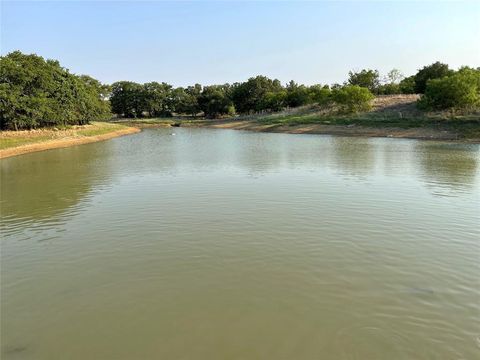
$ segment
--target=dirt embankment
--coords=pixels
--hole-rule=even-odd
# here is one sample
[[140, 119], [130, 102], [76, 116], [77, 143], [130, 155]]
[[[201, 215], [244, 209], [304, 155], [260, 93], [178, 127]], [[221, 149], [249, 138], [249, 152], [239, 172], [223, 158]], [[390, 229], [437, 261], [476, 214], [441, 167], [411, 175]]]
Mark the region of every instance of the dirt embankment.
[[256, 121], [252, 120], [230, 121], [232, 120], [221, 120], [208, 123], [204, 122], [200, 123], [193, 123], [188, 126], [194, 126], [241, 130], [261, 132], [286, 133], [297, 134], [317, 134], [345, 136], [382, 137], [422, 139], [435, 140], [459, 140], [459, 136], [456, 132], [438, 130], [430, 128], [412, 128], [408, 129], [396, 128], [380, 128], [351, 125], [336, 125], [314, 124], [294, 125], [262, 124]]
[[[96, 142], [106, 140], [125, 135], [136, 133], [141, 131], [140, 129], [132, 127], [126, 127], [124, 128], [118, 129], [102, 134], [88, 136], [77, 136], [73, 134], [69, 136], [57, 138], [49, 140], [37, 142], [32, 142], [27, 144], [6, 148], [0, 150], [0, 159], [23, 154], [51, 149], [60, 148]], [[0, 136], [0, 141], [5, 140], [7, 136]], [[35, 137], [34, 135], [31, 140], [34, 141]]]
[[[186, 122], [181, 122], [181, 126], [191, 126], [266, 132], [301, 134], [318, 134], [347, 136], [406, 138], [429, 140], [436, 140], [457, 141], [479, 143], [480, 139], [476, 136], [465, 137], [465, 130], [467, 130], [468, 124], [447, 127], [442, 125], [443, 120], [448, 120], [450, 115], [442, 113], [424, 113], [418, 110], [416, 105], [419, 95], [385, 95], [376, 97], [372, 103], [372, 109], [368, 112], [359, 115], [364, 119], [357, 119], [358, 115], [352, 115], [351, 119], [347, 116], [339, 116], [346, 124], [336, 123], [335, 118], [328, 110], [311, 107], [294, 108], [279, 113], [267, 115], [255, 115], [219, 120], [209, 120]], [[312, 116], [316, 118], [312, 122]]]

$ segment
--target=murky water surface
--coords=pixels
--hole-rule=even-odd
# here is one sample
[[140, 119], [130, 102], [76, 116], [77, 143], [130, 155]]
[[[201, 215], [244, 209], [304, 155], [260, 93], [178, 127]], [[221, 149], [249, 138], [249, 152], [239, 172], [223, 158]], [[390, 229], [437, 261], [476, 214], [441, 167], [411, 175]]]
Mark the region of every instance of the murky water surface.
[[1, 161], [1, 359], [10, 359], [378, 359], [478, 359], [480, 354], [480, 147], [476, 145], [401, 140], [256, 133], [223, 130], [181, 129], [154, 129], [110, 141], [25, 155]]

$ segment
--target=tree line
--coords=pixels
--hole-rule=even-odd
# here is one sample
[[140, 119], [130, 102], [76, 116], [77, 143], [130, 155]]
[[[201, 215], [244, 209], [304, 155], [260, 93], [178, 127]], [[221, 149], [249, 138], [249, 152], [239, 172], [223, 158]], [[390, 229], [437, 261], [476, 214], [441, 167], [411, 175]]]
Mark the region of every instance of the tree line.
[[151, 82], [143, 84], [127, 81], [120, 81], [107, 86], [88, 76], [71, 74], [56, 61], [44, 59], [34, 54], [28, 55], [16, 51], [0, 58], [0, 129], [28, 129], [46, 126], [82, 125], [91, 121], [108, 119], [113, 114], [119, 117], [133, 118], [146, 117], [167, 117], [177, 114], [215, 118], [237, 114], [248, 114], [280, 111], [286, 108], [315, 104], [322, 106], [335, 105], [341, 112], [355, 112], [368, 110], [371, 101], [375, 95], [406, 94], [423, 94], [418, 106], [426, 110], [449, 109], [476, 110], [480, 105], [480, 68], [463, 67], [454, 72], [447, 64], [437, 62], [422, 68], [414, 75], [405, 78], [399, 70], [394, 69], [382, 78], [377, 70], [367, 69], [349, 72], [347, 81], [342, 84], [305, 86], [292, 81], [284, 85], [279, 80], [261, 76], [251, 77], [247, 81], [230, 84], [204, 86], [197, 84], [186, 87], [175, 87], [166, 83]]
[[17, 130], [53, 126], [81, 125], [97, 120], [104, 120], [111, 117], [110, 106], [108, 101], [109, 87], [88, 76], [77, 76], [60, 66], [59, 62], [54, 60], [46, 60], [36, 55], [26, 55], [16, 51], [0, 58], [0, 128]]
[[140, 84], [122, 81], [113, 84], [111, 93], [112, 111], [119, 116], [130, 117], [142, 117], [171, 116], [175, 113], [179, 114], [202, 115], [209, 118], [213, 118], [235, 114], [246, 114], [281, 111], [286, 108], [311, 104], [328, 105], [334, 104], [345, 112], [351, 112], [368, 110], [370, 102], [375, 95], [416, 94], [423, 94], [418, 107], [428, 110], [456, 109], [471, 110], [480, 107], [480, 68], [461, 67], [458, 71], [451, 70], [447, 64], [436, 62], [421, 69], [414, 75], [405, 78], [398, 69], [394, 69], [382, 78], [377, 70], [367, 69], [349, 72], [347, 81], [342, 84], [305, 86], [292, 81], [283, 86], [279, 80], [261, 76], [251, 77], [246, 82], [202, 87], [199, 83], [185, 88], [175, 88], [167, 84], [152, 83]]

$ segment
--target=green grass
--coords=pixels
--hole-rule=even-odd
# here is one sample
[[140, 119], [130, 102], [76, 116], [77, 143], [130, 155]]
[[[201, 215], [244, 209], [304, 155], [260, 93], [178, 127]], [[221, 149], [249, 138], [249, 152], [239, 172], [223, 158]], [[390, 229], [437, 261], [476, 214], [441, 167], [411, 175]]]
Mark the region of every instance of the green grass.
[[113, 123], [94, 122], [91, 124], [95, 127], [91, 128], [82, 129], [77, 131], [77, 135], [82, 136], [94, 136], [101, 135], [126, 128], [127, 126], [119, 124]]
[[51, 140], [66, 138], [74, 138], [96, 136], [105, 134], [128, 127], [120, 124], [100, 122], [92, 122], [91, 125], [83, 127], [69, 127], [61, 129], [41, 129], [34, 131], [0, 131], [0, 150], [31, 144], [45, 142]]
[[138, 118], [136, 119], [123, 119], [114, 121], [114, 124], [121, 124], [135, 126], [169, 126], [174, 124], [178, 122], [185, 122], [185, 120], [181, 120], [170, 118]]
[[33, 138], [26, 137], [10, 138], [0, 138], [0, 150], [16, 147], [29, 144], [32, 143], [44, 142], [52, 139], [52, 137], [50, 136], [44, 135], [46, 136], [40, 136]]

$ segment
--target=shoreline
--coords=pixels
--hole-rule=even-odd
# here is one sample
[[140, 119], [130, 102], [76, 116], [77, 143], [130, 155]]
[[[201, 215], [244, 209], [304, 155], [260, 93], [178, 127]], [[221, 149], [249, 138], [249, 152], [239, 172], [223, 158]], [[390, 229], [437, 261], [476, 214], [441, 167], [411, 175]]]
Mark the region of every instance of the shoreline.
[[[456, 132], [425, 127], [411, 128], [381, 127], [373, 127], [354, 125], [337, 125], [315, 124], [284, 125], [278, 124], [263, 124], [253, 120], [244, 120], [227, 119], [223, 120], [203, 120], [187, 122], [179, 122], [179, 127], [203, 127], [210, 128], [240, 130], [256, 132], [282, 133], [293, 134], [310, 134], [340, 136], [355, 137], [376, 137], [408, 139], [446, 141], [464, 143], [480, 143], [480, 138], [464, 138]], [[164, 124], [159, 124], [159, 128], [165, 126]]]
[[[27, 144], [0, 149], [0, 159], [36, 152], [79, 145], [108, 140], [113, 138], [140, 132], [142, 128], [173, 127], [190, 127], [237, 130], [256, 132], [321, 135], [376, 138], [380, 137], [389, 138], [442, 141], [472, 144], [480, 144], [480, 138], [465, 138], [455, 132], [427, 127], [407, 128], [385, 127], [372, 127], [357, 125], [334, 125], [314, 123], [310, 124], [287, 125], [279, 124], [266, 124], [254, 119], [235, 119], [208, 120], [202, 119], [194, 120], [172, 119], [165, 121], [149, 121], [145, 123], [133, 121], [112, 122], [103, 124], [112, 124], [121, 125], [123, 128], [96, 135], [81, 135], [75, 132], [79, 129], [75, 129], [71, 135], [69, 130], [60, 130], [52, 133], [60, 137], [47, 140], [40, 140]], [[17, 137], [21, 132], [10, 132], [11, 137], [0, 135], [0, 140]], [[43, 134], [41, 130], [37, 132], [31, 131], [24, 131], [34, 140], [36, 135]], [[96, 125], [103, 123], [97, 123], [80, 129], [81, 130], [94, 130]], [[68, 133], [62, 136], [63, 132]]]
[[432, 140], [465, 143], [480, 143], [480, 111], [473, 113], [456, 115], [447, 111], [424, 112], [417, 108], [418, 95], [381, 95], [372, 100], [370, 110], [363, 112], [351, 114], [338, 113], [335, 107], [312, 104], [271, 113], [244, 115], [216, 119], [196, 118], [181, 116], [165, 118], [118, 119], [117, 123], [141, 128], [162, 127], [198, 127], [278, 133], [331, 135], [336, 136], [401, 138], [423, 140]]
[[126, 127], [126, 128], [115, 130], [102, 134], [88, 136], [66, 137], [62, 137], [55, 139], [45, 141], [41, 141], [23, 145], [8, 148], [0, 150], [0, 159], [2, 159], [25, 154], [29, 153], [42, 151], [51, 149], [62, 148], [79, 145], [108, 140], [113, 138], [136, 133], [140, 132], [141, 129], [134, 127]]

